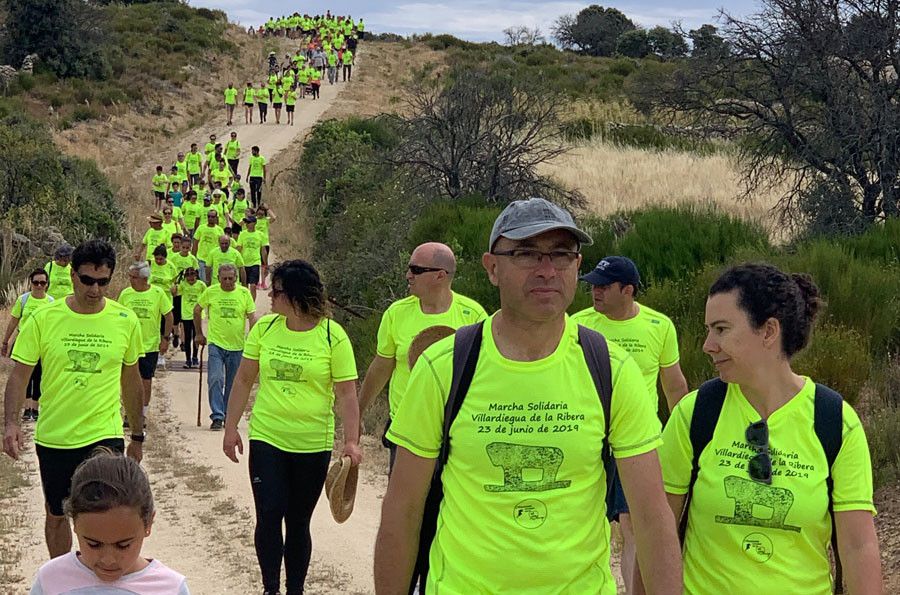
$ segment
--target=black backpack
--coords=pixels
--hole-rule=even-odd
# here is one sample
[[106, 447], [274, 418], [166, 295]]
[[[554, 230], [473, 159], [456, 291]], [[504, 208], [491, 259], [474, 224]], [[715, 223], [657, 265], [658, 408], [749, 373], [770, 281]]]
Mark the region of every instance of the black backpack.
[[[461, 327], [455, 333], [451, 384], [444, 411], [443, 434], [440, 451], [425, 504], [420, 532], [418, 553], [410, 587], [410, 593], [419, 585], [419, 592], [424, 595], [428, 570], [428, 558], [431, 545], [436, 533], [437, 521], [440, 505], [443, 498], [442, 471], [448, 460], [450, 451], [450, 429], [461, 407], [470, 386], [478, 360], [482, 340], [483, 322]], [[602, 406], [604, 418], [604, 434], [601, 455], [606, 472], [608, 501], [613, 475], [611, 468], [612, 459], [608, 440], [612, 392], [612, 377], [609, 353], [606, 341], [600, 333], [586, 327], [578, 325], [578, 339]]]
[[[828, 465], [828, 475], [826, 479], [829, 512], [832, 522], [832, 535], [831, 542], [835, 563], [835, 572], [834, 581], [835, 593], [843, 593], [842, 576], [842, 568], [839, 556], [835, 526], [832, 494], [833, 490], [833, 481], [831, 470], [842, 445], [842, 432], [843, 420], [842, 413], [843, 399], [839, 393], [821, 384], [816, 384], [814, 400], [814, 431], [824, 450]], [[687, 528], [688, 516], [693, 488], [698, 476], [700, 455], [711, 440], [725, 401], [728, 385], [720, 379], [716, 378], [706, 382], [699, 388], [690, 427], [690, 438], [693, 454], [690, 481], [679, 526], [679, 537], [683, 545]]]

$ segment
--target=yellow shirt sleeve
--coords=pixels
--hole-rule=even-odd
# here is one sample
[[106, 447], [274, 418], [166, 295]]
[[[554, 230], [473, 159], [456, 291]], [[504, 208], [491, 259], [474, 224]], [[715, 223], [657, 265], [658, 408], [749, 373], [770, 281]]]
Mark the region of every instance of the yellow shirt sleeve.
[[258, 361], [260, 356], [260, 342], [261, 328], [268, 327], [272, 319], [270, 316], [264, 316], [254, 324], [245, 340], [242, 356], [251, 360]]
[[663, 442], [659, 449], [659, 454], [663, 478], [664, 488], [667, 493], [679, 495], [687, 494], [689, 486], [693, 456], [689, 433], [693, 409], [696, 400], [697, 390], [682, 398], [675, 406], [663, 432]]
[[10, 314], [13, 318], [17, 319], [21, 319], [22, 317], [23, 310], [22, 306], [23, 296], [19, 296], [14, 303]]
[[418, 360], [413, 369], [407, 388], [407, 395], [411, 397], [403, 399], [388, 432], [388, 439], [398, 445], [423, 458], [436, 459], [439, 454], [443, 433], [444, 409], [449, 388], [445, 387], [435, 366], [435, 358], [449, 358], [448, 365], [452, 366], [452, 337], [448, 337], [427, 349]]
[[376, 351], [377, 355], [390, 359], [395, 358], [397, 346], [395, 338], [392, 332], [393, 321], [392, 310], [389, 308], [383, 315], [377, 334], [377, 342]]
[[677, 338], [677, 333], [674, 325], [671, 320], [667, 319], [665, 334], [663, 338], [663, 343], [662, 350], [660, 354], [660, 366], [664, 368], [675, 365], [680, 360]]
[[609, 344], [613, 381], [609, 443], [613, 454], [617, 458], [625, 458], [639, 455], [654, 450], [661, 444], [659, 420], [648, 396], [646, 385], [638, 365], [631, 356], [613, 344]]
[[843, 409], [843, 434], [842, 447], [832, 468], [832, 475], [834, 486], [832, 497], [835, 512], [859, 510], [871, 511], [874, 515], [872, 469], [869, 449], [864, 429], [856, 413], [848, 403], [844, 402]]
[[136, 364], [140, 356], [144, 355], [144, 350], [142, 346], [143, 340], [139, 319], [131, 313], [130, 317], [133, 323], [126, 350], [123, 359], [123, 365], [130, 366]]
[[41, 325], [32, 317], [28, 322], [19, 329], [19, 333], [14, 345], [11, 359], [29, 366], [35, 366], [40, 359], [41, 355], [40, 351]]

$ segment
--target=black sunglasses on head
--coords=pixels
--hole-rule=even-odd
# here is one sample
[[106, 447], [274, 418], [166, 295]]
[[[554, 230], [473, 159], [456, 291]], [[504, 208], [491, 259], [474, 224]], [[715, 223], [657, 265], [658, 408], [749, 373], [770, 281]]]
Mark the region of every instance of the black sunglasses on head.
[[95, 284], [101, 287], [108, 286], [111, 281], [111, 277], [95, 278], [89, 275], [77, 274], [78, 277], [81, 283], [87, 286], [92, 286]]
[[757, 453], [748, 463], [748, 475], [755, 481], [769, 485], [772, 483], [772, 464], [769, 446], [769, 433], [766, 420], [760, 420], [749, 425], [745, 432], [745, 438], [747, 442]]
[[433, 267], [427, 267], [409, 264], [407, 269], [414, 275], [420, 275], [424, 273], [431, 272], [436, 272], [440, 271], [447, 272], [446, 269]]

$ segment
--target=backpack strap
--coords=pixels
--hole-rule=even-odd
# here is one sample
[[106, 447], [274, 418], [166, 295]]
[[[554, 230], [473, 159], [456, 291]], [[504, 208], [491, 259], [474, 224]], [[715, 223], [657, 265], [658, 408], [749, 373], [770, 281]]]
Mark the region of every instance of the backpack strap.
[[824, 450], [828, 466], [828, 473], [826, 479], [826, 485], [828, 493], [828, 506], [832, 524], [832, 531], [831, 542], [835, 564], [834, 593], [843, 593], [843, 579], [842, 566], [839, 554], [833, 504], [833, 485], [832, 468], [842, 447], [843, 414], [843, 398], [839, 393], [821, 384], [816, 384], [814, 399], [814, 431]]
[[[601, 402], [604, 418], [604, 434], [601, 455], [604, 466], [608, 465], [612, 458], [610, 453], [609, 434], [611, 420], [612, 376], [610, 358], [607, 342], [599, 332], [578, 324], [578, 338], [597, 393]], [[607, 478], [608, 485], [612, 480], [612, 476], [608, 473]], [[609, 494], [609, 484], [606, 490]]]
[[692, 465], [690, 478], [684, 506], [679, 525], [679, 538], [683, 546], [687, 528], [688, 514], [693, 488], [699, 473], [699, 459], [703, 451], [712, 439], [727, 393], [727, 384], [717, 377], [702, 384], [698, 391], [690, 425], [690, 438], [692, 449]]
[[28, 300], [31, 294], [31, 292], [24, 292], [20, 297], [20, 298], [22, 313], [24, 316], [25, 307]]
[[483, 326], [483, 321], [474, 324], [461, 327], [455, 331], [452, 376], [451, 384], [444, 412], [443, 433], [439, 457], [435, 469], [435, 476], [439, 478], [441, 472], [449, 457], [450, 439], [450, 429], [459, 411], [470, 386], [478, 359], [482, 340]]

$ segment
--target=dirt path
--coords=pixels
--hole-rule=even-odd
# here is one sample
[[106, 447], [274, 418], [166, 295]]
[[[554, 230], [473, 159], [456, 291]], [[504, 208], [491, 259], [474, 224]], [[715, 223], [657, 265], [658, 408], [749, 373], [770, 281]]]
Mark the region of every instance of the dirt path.
[[[253, 545], [253, 505], [245, 457], [236, 465], [226, 458], [221, 450], [222, 433], [209, 431], [205, 377], [202, 383], [202, 424], [197, 428], [198, 370], [182, 370], [180, 353], [173, 352], [168, 371], [158, 373], [153, 392], [144, 462], [152, 481], [158, 510], [152, 536], [145, 542], [144, 554], [159, 558], [188, 577], [192, 594], [245, 594], [262, 590]], [[364, 437], [363, 444], [367, 457], [362, 469], [355, 513], [343, 526], [333, 522], [324, 493], [313, 517], [313, 558], [307, 585], [311, 593], [372, 593], [371, 563], [381, 499], [386, 486], [385, 461], [379, 445], [370, 437]], [[243, 147], [242, 171], [252, 145], [258, 145], [269, 160], [301, 139], [331, 105], [346, 85], [322, 85], [320, 100], [299, 100], [293, 127], [275, 124], [271, 106], [267, 125], [245, 125], [240, 105], [236, 111], [233, 126], [225, 126], [223, 109], [221, 117], [171, 141], [169, 150], [148, 153], [133, 174], [136, 180], [148, 180], [157, 164], [171, 163], [177, 150], [195, 141], [202, 147], [212, 132], [223, 142], [234, 129]], [[21, 556], [16, 583], [0, 585], [1, 593], [23, 592], [30, 584], [31, 577], [47, 556], [43, 538], [43, 504], [33, 447], [23, 455], [23, 466], [32, 482], [23, 492], [25, 530], [14, 538]], [[264, 291], [257, 298], [258, 315], [269, 310], [269, 299]], [[292, 232], [274, 225], [272, 235]], [[246, 444], [246, 419], [240, 426]]]

